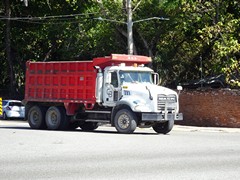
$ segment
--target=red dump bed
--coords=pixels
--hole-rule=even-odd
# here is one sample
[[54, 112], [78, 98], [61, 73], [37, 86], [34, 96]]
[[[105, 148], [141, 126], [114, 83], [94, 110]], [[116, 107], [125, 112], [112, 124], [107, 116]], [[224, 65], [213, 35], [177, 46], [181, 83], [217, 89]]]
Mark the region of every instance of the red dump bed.
[[77, 103], [77, 102], [92, 103], [94, 104], [96, 100], [95, 95], [95, 91], [96, 71], [94, 68], [92, 61], [67, 61], [63, 62], [59, 61], [51, 62], [32, 62], [28, 61], [26, 64], [26, 72], [25, 95], [25, 101], [55, 102], [63, 102], [68, 103], [72, 102]]
[[[151, 58], [144, 56], [128, 55], [116, 54], [112, 54], [111, 56], [96, 58], [92, 61], [68, 61], [38, 62], [32, 62], [28, 61], [26, 64], [26, 70], [25, 93], [25, 102], [31, 101], [42, 102], [61, 102], [65, 103], [72, 104], [84, 103], [88, 108], [92, 108], [95, 103], [96, 103], [95, 90], [97, 72], [94, 66], [98, 66], [103, 69], [107, 66], [117, 65], [121, 63], [125, 63], [127, 65], [138, 64], [146, 64], [151, 62]], [[67, 104], [64, 105], [68, 106]]]

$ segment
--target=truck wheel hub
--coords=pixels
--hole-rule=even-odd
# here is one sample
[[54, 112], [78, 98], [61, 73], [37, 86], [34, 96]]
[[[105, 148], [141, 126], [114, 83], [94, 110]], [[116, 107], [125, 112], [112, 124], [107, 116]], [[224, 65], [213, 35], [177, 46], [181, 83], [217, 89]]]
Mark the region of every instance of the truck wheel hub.
[[33, 116], [33, 118], [32, 118], [34, 122], [37, 122], [39, 119], [39, 117], [38, 113], [34, 113]]
[[121, 128], [124, 129], [128, 128], [130, 123], [129, 117], [126, 115], [124, 114], [120, 116], [118, 120], [118, 123]]
[[52, 124], [57, 124], [57, 116], [55, 112], [52, 112], [50, 115], [50, 120]]

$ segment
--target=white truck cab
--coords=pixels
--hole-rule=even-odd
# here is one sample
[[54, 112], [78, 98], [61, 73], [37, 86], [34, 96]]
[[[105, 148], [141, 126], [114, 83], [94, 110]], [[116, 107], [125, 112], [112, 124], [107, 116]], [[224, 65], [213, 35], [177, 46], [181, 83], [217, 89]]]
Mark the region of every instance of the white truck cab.
[[119, 63], [118, 65], [108, 66], [103, 69], [98, 68], [97, 89], [97, 95], [98, 103], [106, 107], [112, 107], [112, 124], [119, 132], [126, 133], [130, 133], [134, 131], [136, 127], [151, 127], [158, 133], [166, 134], [172, 130], [175, 120], [183, 120], [183, 115], [179, 111], [179, 105], [178, 94], [172, 90], [158, 85], [158, 74], [154, 73], [154, 71], [148, 67], [144, 67], [144, 64], [139, 65], [135, 64], [127, 65], [124, 63]]

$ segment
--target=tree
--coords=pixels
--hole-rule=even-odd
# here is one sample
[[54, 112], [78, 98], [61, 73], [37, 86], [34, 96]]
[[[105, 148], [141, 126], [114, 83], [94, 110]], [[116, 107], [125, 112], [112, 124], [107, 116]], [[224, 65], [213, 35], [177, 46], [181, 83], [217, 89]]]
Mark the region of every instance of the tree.
[[10, 94], [14, 97], [16, 96], [16, 92], [15, 90], [16, 88], [15, 73], [13, 66], [13, 62], [12, 60], [13, 58], [11, 54], [11, 26], [9, 18], [11, 17], [11, 13], [10, 2], [9, 0], [4, 0], [3, 3], [5, 8], [4, 9], [4, 13], [5, 17], [7, 17], [5, 21], [5, 29], [2, 31], [6, 32], [4, 33], [5, 41], [5, 55], [7, 63], [8, 74], [10, 78], [10, 84], [9, 82], [10, 88], [9, 86]]
[[[27, 8], [20, 0], [4, 0], [2, 6], [0, 6], [0, 32], [2, 40], [0, 44], [0, 60], [1, 69], [0, 73], [1, 77], [0, 84], [4, 89], [10, 89], [10, 92], [16, 91], [15, 95], [24, 93], [24, 80], [25, 64], [27, 60], [40, 61], [69, 60], [84, 60], [96, 57], [108, 55], [112, 53], [127, 53], [127, 24], [105, 21], [100, 21], [99, 17], [115, 20], [127, 23], [126, 0], [116, 0], [112, 1], [104, 0], [95, 0], [91, 1], [79, 0], [63, 0], [59, 1], [37, 0], [29, 0]], [[229, 85], [233, 87], [239, 87], [239, 63], [240, 49], [239, 41], [240, 31], [239, 27], [240, 5], [239, 1], [235, 0], [230, 1], [226, 0], [197, 0], [193, 1], [183, 0], [132, 0], [133, 21], [154, 17], [162, 17], [169, 18], [169, 21], [165, 21], [153, 20], [134, 23], [133, 27], [134, 49], [135, 54], [151, 56], [153, 59], [153, 67], [160, 75], [162, 84], [167, 84], [171, 83], [176, 84], [195, 79], [201, 78], [201, 71], [204, 77], [216, 75], [220, 74], [224, 74]]]
[[[178, 0], [180, 1], [166, 1], [163, 5], [164, 9], [168, 12], [172, 22], [166, 26], [167, 32], [158, 44], [163, 46], [159, 48], [160, 55], [156, 57], [156, 63], [159, 69], [168, 69], [165, 73], [161, 72], [165, 78], [165, 82], [175, 79], [178, 82], [190, 81], [189, 79], [200, 79], [200, 71], [203, 70], [203, 76], [211, 76], [219, 74], [223, 74], [226, 76], [226, 80], [230, 83], [230, 77], [235, 76], [235, 87], [239, 82], [237, 75], [239, 79], [239, 27], [239, 1], [234, 1], [218, 0], [204, 1], [200, 0], [194, 1]], [[203, 69], [201, 69], [200, 62], [201, 57], [203, 62]], [[169, 67], [172, 66], [170, 73], [169, 69], [165, 66]]]

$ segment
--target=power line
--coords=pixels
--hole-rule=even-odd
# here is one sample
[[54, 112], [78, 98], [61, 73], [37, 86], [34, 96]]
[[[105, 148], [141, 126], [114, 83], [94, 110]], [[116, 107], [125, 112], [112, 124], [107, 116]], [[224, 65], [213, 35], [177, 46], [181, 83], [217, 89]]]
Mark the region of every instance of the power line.
[[91, 15], [95, 14], [99, 14], [97, 13], [86, 13], [82, 14], [74, 14], [64, 15], [50, 16], [34, 17], [30, 16], [26, 17], [10, 17], [0, 16], [0, 20], [29, 20], [33, 21], [46, 20], [51, 19], [62, 18], [60, 19], [67, 18], [81, 16]]
[[[83, 22], [85, 22], [80, 20], [75, 20], [74, 22], [73, 18], [71, 21], [66, 21], [66, 20], [59, 22], [53, 21], [55, 22], [50, 21], [46, 22], [40, 21], [36, 21], [22, 20], [14, 20], [16, 21], [24, 23], [37, 24], [47, 24], [45, 25], [53, 24], [51, 25], [56, 24], [66, 24], [66, 23], [71, 24], [75, 24]], [[92, 20], [92, 19], [93, 18], [89, 19]]]

